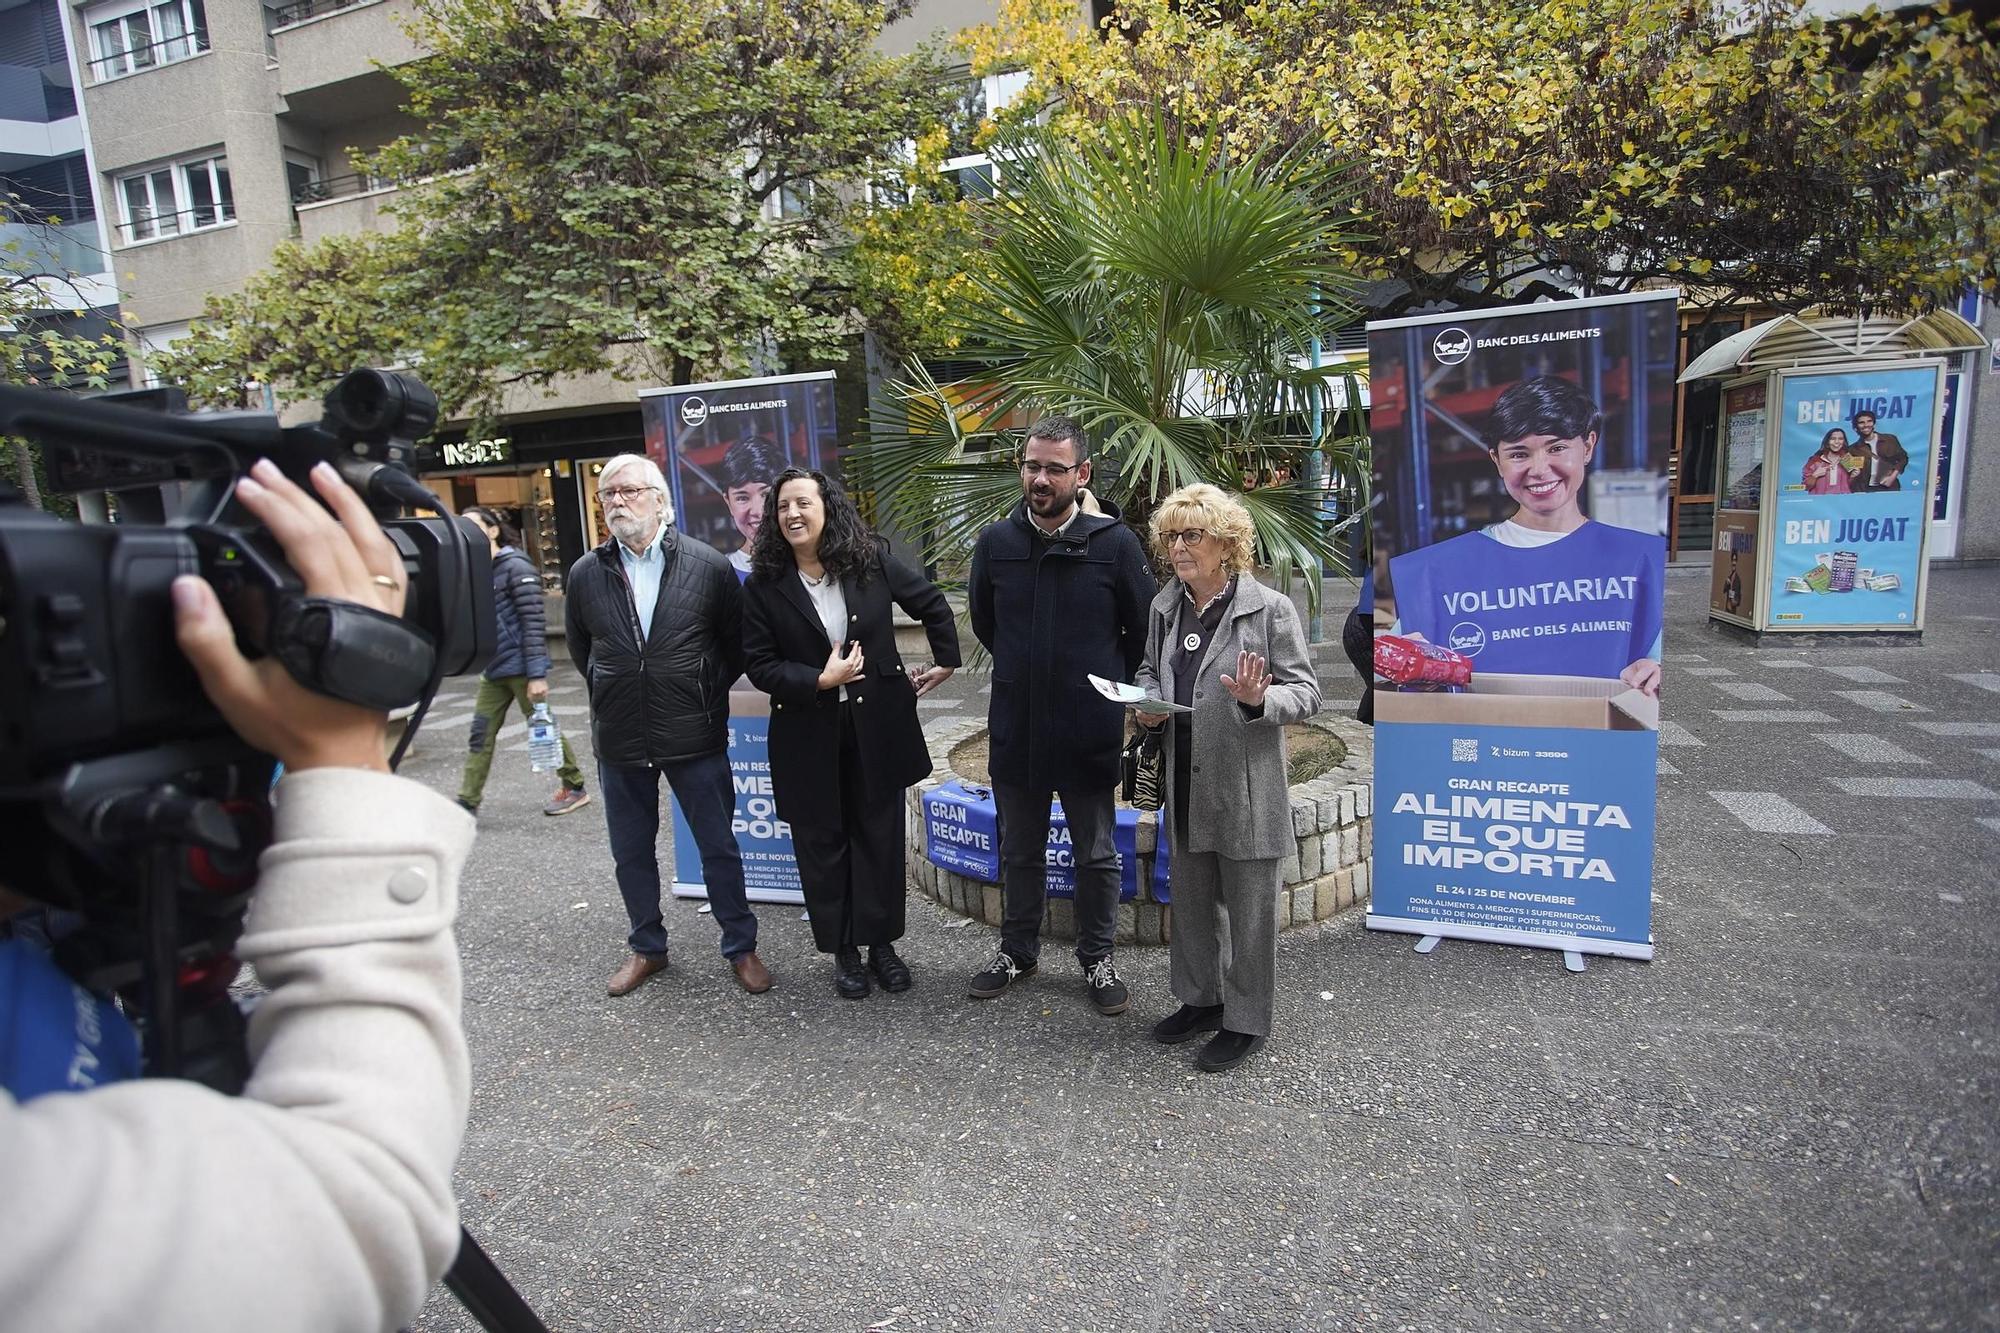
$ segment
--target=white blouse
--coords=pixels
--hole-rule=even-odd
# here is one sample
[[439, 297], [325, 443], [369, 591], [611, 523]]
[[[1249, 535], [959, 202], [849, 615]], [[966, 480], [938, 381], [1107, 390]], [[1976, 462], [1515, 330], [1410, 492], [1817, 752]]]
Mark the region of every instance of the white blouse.
[[[816, 581], [800, 572], [798, 576], [817, 612], [830, 644], [835, 648], [844, 650], [849, 637], [849, 613], [839, 579], [828, 574]], [[849, 688], [843, 684], [840, 696], [843, 701], [849, 697]]]

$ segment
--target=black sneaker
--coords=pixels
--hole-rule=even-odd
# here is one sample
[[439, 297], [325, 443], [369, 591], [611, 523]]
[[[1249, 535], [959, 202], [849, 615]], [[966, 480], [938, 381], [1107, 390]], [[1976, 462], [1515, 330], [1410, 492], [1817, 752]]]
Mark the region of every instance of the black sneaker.
[[1196, 1060], [1198, 1067], [1209, 1072], [1222, 1072], [1235, 1067], [1263, 1048], [1267, 1041], [1265, 1037], [1222, 1029], [1200, 1052]]
[[1118, 977], [1109, 955], [1085, 965], [1085, 980], [1092, 1002], [1101, 1014], [1112, 1016], [1124, 1013], [1129, 1005], [1129, 993], [1125, 984]]
[[971, 979], [969, 993], [973, 998], [990, 999], [1003, 994], [1014, 981], [1034, 974], [1038, 968], [1038, 961], [1018, 959], [1000, 949], [986, 968]]
[[1197, 1006], [1184, 1004], [1172, 1015], [1160, 1021], [1152, 1030], [1153, 1039], [1164, 1044], [1181, 1044], [1202, 1033], [1215, 1031], [1221, 1027], [1224, 1010], [1223, 1005]]
[[467, 801], [462, 798], [455, 798], [457, 804], [469, 814], [473, 815], [476, 819], [478, 812], [478, 805]]

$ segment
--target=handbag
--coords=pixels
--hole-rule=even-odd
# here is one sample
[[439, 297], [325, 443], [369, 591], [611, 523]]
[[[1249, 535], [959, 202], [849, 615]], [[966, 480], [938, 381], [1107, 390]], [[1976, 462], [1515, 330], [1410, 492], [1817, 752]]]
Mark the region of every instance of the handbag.
[[1131, 808], [1152, 811], [1162, 808], [1164, 792], [1162, 728], [1152, 729], [1141, 728], [1128, 742], [1121, 755], [1121, 797]]

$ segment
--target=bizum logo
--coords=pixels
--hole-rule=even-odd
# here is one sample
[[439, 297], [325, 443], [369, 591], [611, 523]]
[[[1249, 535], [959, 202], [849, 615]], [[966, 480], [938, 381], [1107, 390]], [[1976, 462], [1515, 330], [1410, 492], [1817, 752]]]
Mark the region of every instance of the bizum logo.
[[1435, 358], [1443, 365], [1456, 365], [1465, 360], [1473, 349], [1470, 335], [1460, 328], [1451, 327], [1440, 331], [1434, 338], [1432, 351]]
[[708, 406], [703, 398], [697, 396], [686, 398], [679, 407], [680, 415], [685, 424], [692, 426], [699, 426], [704, 422], [708, 414]]

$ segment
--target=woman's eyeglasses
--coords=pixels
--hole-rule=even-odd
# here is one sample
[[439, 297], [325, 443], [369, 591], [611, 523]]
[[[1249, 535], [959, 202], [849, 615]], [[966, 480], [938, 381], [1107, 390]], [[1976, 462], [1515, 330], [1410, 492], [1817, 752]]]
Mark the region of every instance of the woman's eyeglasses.
[[1188, 529], [1161, 532], [1162, 543], [1169, 548], [1182, 544], [1193, 546], [1201, 544], [1208, 535], [1204, 529], [1192, 528]]

